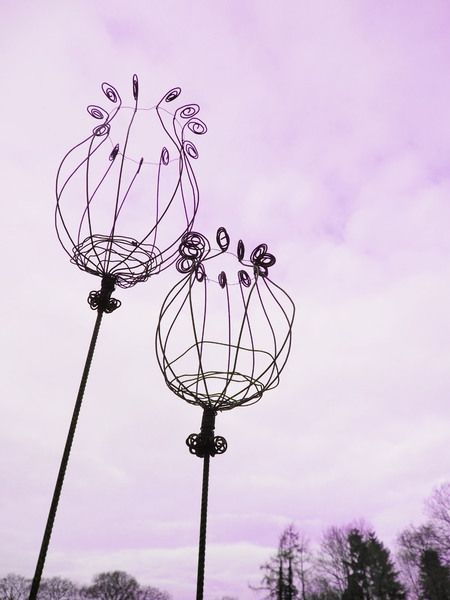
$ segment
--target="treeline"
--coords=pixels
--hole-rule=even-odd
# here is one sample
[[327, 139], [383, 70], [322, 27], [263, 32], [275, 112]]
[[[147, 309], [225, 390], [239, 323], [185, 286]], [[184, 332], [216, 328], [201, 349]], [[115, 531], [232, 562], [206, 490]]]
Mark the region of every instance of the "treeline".
[[[291, 525], [282, 532], [276, 552], [261, 568], [262, 574], [260, 585], [249, 586], [255, 591], [255, 600], [393, 600], [450, 600], [450, 481], [435, 489], [426, 503], [427, 521], [418, 526], [411, 525], [398, 535], [395, 551], [389, 550], [370, 527], [361, 522], [341, 527], [331, 527], [323, 533], [321, 541], [314, 549], [306, 536]], [[133, 576], [121, 571], [96, 574], [91, 585], [80, 587], [69, 580], [56, 577], [42, 580], [38, 600], [171, 600], [171, 596], [166, 592], [150, 586], [141, 586]], [[10, 574], [0, 580], [0, 600], [28, 600], [31, 581], [21, 576]], [[239, 600], [235, 598], [222, 598], [222, 600]]]
[[277, 552], [262, 567], [262, 578], [259, 586], [250, 586], [256, 591], [264, 593], [264, 598], [272, 600], [450, 600], [450, 481], [436, 489], [426, 503], [428, 518], [427, 522], [419, 526], [410, 526], [399, 534], [395, 554], [386, 547], [373, 530], [363, 523], [355, 523], [342, 527], [332, 527], [325, 531], [318, 547], [313, 551], [309, 540], [291, 524], [281, 534]]
[[[171, 596], [166, 592], [150, 586], [141, 586], [134, 577], [122, 571], [114, 571], [99, 574], [95, 576], [91, 585], [81, 587], [69, 580], [58, 577], [42, 579], [38, 595], [38, 600], [90, 600], [94, 599], [101, 600], [172, 600]], [[10, 574], [0, 580], [0, 600], [28, 600], [31, 585], [31, 581], [19, 575]]]

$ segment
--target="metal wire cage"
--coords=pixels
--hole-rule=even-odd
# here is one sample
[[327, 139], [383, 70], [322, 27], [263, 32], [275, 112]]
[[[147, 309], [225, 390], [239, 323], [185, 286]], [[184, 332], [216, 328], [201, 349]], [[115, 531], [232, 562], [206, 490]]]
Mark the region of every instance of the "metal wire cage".
[[[229, 251], [230, 238], [224, 227], [217, 230], [216, 240], [219, 249], [213, 253], [207, 239], [199, 233], [191, 232], [184, 235], [180, 244], [177, 268], [184, 276], [171, 290], [163, 303], [156, 334], [156, 351], [159, 365], [167, 385], [174, 393], [189, 403], [218, 411], [228, 410], [240, 405], [249, 405], [258, 401], [265, 391], [275, 388], [290, 352], [293, 320], [295, 311], [294, 304], [286, 292], [269, 278], [269, 270], [275, 263], [275, 257], [269, 253], [266, 244], [260, 244], [250, 254], [249, 260], [245, 260], [245, 247], [240, 239], [235, 253]], [[226, 271], [213, 268], [221, 256], [233, 265]]]
[[118, 91], [106, 82], [101, 86], [108, 103], [107, 108], [90, 104], [86, 110], [97, 123], [90, 135], [77, 144], [64, 156], [57, 173], [55, 222], [58, 238], [72, 262], [82, 270], [103, 278], [108, 277], [120, 287], [127, 288], [143, 281], [171, 265], [177, 257], [177, 249], [183, 234], [191, 229], [198, 206], [199, 194], [191, 160], [198, 158], [198, 151], [188, 136], [192, 134], [198, 135], [206, 132], [206, 125], [196, 116], [200, 110], [198, 104], [189, 104], [172, 108], [178, 101], [181, 91], [178, 87], [167, 92], [156, 105], [146, 108], [139, 107], [139, 78], [134, 74], [132, 82], [133, 102], [131, 106], [124, 105]]
[[[179, 246], [179, 256], [176, 265], [183, 277], [169, 292], [162, 305], [155, 339], [157, 359], [167, 385], [176, 395], [191, 404], [202, 407], [203, 413], [200, 433], [193, 433], [185, 440], [190, 452], [203, 460], [203, 469], [197, 575], [196, 600], [203, 600], [210, 458], [227, 450], [226, 438], [214, 434], [216, 412], [256, 403], [265, 392], [276, 387], [290, 352], [295, 306], [287, 293], [269, 278], [269, 270], [275, 263], [275, 257], [269, 252], [266, 244], [257, 245], [246, 261], [244, 243], [239, 239], [235, 253], [230, 251], [230, 238], [225, 228], [221, 227], [217, 231], [216, 240], [218, 249], [213, 252], [207, 239], [201, 233], [189, 232], [184, 235]], [[218, 262], [231, 262], [231, 268], [218, 268]]]

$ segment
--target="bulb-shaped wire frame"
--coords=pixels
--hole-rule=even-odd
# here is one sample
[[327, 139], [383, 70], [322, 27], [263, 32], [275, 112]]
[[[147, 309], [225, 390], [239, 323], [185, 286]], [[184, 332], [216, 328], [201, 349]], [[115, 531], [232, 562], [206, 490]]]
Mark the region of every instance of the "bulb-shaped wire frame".
[[184, 233], [191, 229], [198, 207], [199, 193], [191, 161], [199, 156], [194, 144], [185, 136], [206, 133], [207, 127], [197, 116], [200, 106], [192, 104], [172, 108], [178, 101], [181, 91], [178, 87], [167, 92], [156, 105], [146, 108], [139, 107], [139, 80], [134, 74], [132, 84], [133, 106], [123, 105], [119, 92], [110, 84], [102, 83], [102, 89], [107, 101], [107, 106], [88, 105], [87, 111], [97, 123], [90, 135], [77, 144], [64, 156], [57, 172], [55, 225], [59, 240], [73, 263], [83, 270], [101, 277], [108, 276], [120, 287], [128, 288], [170, 266], [177, 257], [177, 248]]
[[[269, 277], [269, 270], [275, 263], [275, 257], [269, 253], [266, 244], [257, 245], [246, 261], [244, 243], [239, 239], [235, 253], [229, 252], [230, 238], [224, 227], [217, 230], [216, 241], [219, 249], [213, 253], [207, 239], [199, 233], [191, 232], [185, 234], [180, 244], [177, 268], [184, 276], [169, 292], [163, 303], [156, 332], [156, 351], [159, 365], [167, 385], [176, 395], [189, 403], [203, 407], [201, 433], [189, 435], [186, 441], [191, 453], [203, 459], [203, 473], [196, 600], [203, 599], [209, 469], [209, 457], [226, 452], [227, 444], [223, 437], [214, 435], [216, 413], [259, 401], [265, 392], [276, 387], [290, 352], [295, 306], [288, 294]], [[234, 259], [233, 271], [214, 268], [220, 257]]]
[[[247, 405], [257, 402], [266, 391], [276, 387], [290, 351], [294, 306], [292, 300], [269, 276], [269, 270], [275, 263], [275, 257], [269, 253], [266, 244], [260, 244], [251, 252], [249, 261], [244, 259], [245, 249], [242, 240], [238, 242], [235, 255], [229, 252], [229, 235], [223, 227], [217, 233], [218, 252], [212, 253], [207, 239], [199, 233], [191, 232], [184, 235], [179, 248], [178, 271], [185, 275], [170, 291], [162, 306], [156, 337], [156, 349], [159, 365], [169, 388], [187, 402], [218, 411], [229, 410], [240, 405]], [[231, 255], [235, 262], [233, 274], [222, 270], [218, 273], [212, 269], [219, 256], [224, 254]]]
[[58, 238], [72, 262], [84, 271], [101, 277], [101, 290], [89, 293], [88, 302], [97, 315], [62, 457], [31, 587], [29, 599], [36, 600], [79, 415], [103, 314], [112, 312], [120, 306], [120, 301], [110, 297], [116, 285], [125, 288], [131, 287], [170, 266], [177, 258], [180, 239], [191, 228], [198, 208], [199, 194], [191, 162], [198, 157], [197, 148], [186, 137], [187, 133], [204, 134], [207, 127], [196, 116], [199, 110], [198, 104], [191, 104], [169, 110], [181, 93], [180, 88], [171, 89], [153, 108], [138, 107], [139, 89], [138, 77], [134, 74], [132, 82], [133, 106], [124, 106], [117, 90], [109, 84], [103, 82], [102, 89], [109, 103], [109, 109], [94, 105], [87, 106], [89, 114], [98, 121], [91, 134], [71, 149], [64, 157], [57, 171], [55, 225]]

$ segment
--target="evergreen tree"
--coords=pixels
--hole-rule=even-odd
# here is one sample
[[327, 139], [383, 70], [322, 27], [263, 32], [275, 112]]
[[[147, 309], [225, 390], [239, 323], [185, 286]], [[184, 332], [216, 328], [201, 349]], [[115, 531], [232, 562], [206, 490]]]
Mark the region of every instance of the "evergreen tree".
[[405, 593], [400, 583], [388, 550], [384, 546], [377, 538], [373, 532], [366, 534], [357, 529], [352, 529], [347, 536], [348, 548], [348, 558], [346, 562], [347, 572], [347, 585], [341, 600], [405, 600]]
[[406, 597], [405, 592], [400, 582], [388, 549], [377, 538], [373, 532], [368, 535], [367, 544], [368, 552], [370, 559], [369, 570], [370, 586], [373, 598], [379, 600], [401, 600]]
[[346, 564], [347, 568], [348, 578], [347, 587], [344, 592], [342, 600], [366, 600], [368, 597], [367, 587], [368, 589], [368, 576], [369, 558], [367, 545], [361, 532], [357, 529], [352, 529], [349, 533], [347, 537], [349, 557]]
[[421, 600], [450, 600], [450, 570], [449, 566], [442, 563], [438, 553], [435, 549], [427, 549], [422, 552], [420, 564], [419, 587]]

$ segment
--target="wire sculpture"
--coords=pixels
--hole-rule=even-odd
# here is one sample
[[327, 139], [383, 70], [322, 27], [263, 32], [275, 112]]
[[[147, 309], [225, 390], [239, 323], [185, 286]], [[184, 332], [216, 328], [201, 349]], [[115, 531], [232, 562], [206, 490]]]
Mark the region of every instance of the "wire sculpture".
[[[189, 232], [184, 235], [179, 246], [179, 257], [176, 263], [177, 270], [184, 276], [169, 292], [162, 305], [155, 341], [158, 362], [166, 383], [172, 392], [187, 402], [204, 409], [200, 434], [190, 434], [186, 441], [190, 452], [203, 459], [203, 474], [197, 581], [197, 600], [203, 600], [206, 529], [210, 457], [224, 453], [228, 447], [225, 438], [214, 435], [215, 419], [218, 412], [253, 404], [261, 399], [263, 394], [277, 386], [290, 352], [295, 306], [289, 295], [269, 277], [269, 270], [275, 263], [275, 257], [269, 252], [266, 244], [257, 245], [246, 261], [244, 243], [239, 239], [235, 253], [230, 251], [230, 238], [225, 228], [220, 226], [216, 236], [217, 250], [213, 252], [206, 237], [199, 233]], [[234, 276], [221, 269], [215, 278], [208, 262], [213, 265], [221, 258], [233, 261]]]
[[[199, 153], [187, 134], [201, 135], [207, 131], [206, 125], [197, 117], [199, 106], [193, 103], [170, 109], [182, 91], [176, 87], [167, 92], [156, 105], [149, 108], [139, 108], [139, 84], [137, 75], [133, 75], [132, 88], [134, 102], [132, 106], [124, 106], [118, 91], [106, 82], [101, 87], [109, 103], [109, 109], [90, 104], [86, 111], [98, 122], [89, 135], [67, 152], [57, 170], [55, 225], [58, 238], [71, 261], [82, 270], [101, 278], [101, 290], [89, 292], [88, 303], [97, 315], [65, 445], [29, 596], [29, 600], [36, 600], [80, 410], [103, 314], [114, 312], [122, 303], [110, 296], [116, 287], [128, 288], [145, 281], [170, 266], [177, 259], [180, 240], [192, 227], [199, 203], [199, 192], [191, 162]], [[156, 159], [151, 153], [152, 147], [157, 149]]]
[[[207, 131], [206, 125], [196, 116], [200, 110], [198, 104], [186, 104], [172, 111], [168, 110], [181, 94], [179, 86], [168, 91], [154, 107], [139, 108], [139, 85], [137, 75], [133, 75], [133, 106], [124, 106], [117, 90], [108, 83], [102, 83], [102, 89], [110, 105], [108, 109], [95, 105], [88, 105], [87, 112], [99, 123], [93, 129], [91, 134], [75, 146], [64, 156], [57, 173], [55, 222], [58, 238], [72, 262], [82, 270], [103, 277], [110, 276], [119, 287], [127, 288], [143, 281], [171, 265], [177, 257], [177, 248], [183, 234], [191, 229], [198, 207], [199, 193], [191, 162], [199, 156], [194, 144], [186, 137], [189, 133], [199, 135]], [[157, 147], [158, 156], [151, 156]]]

